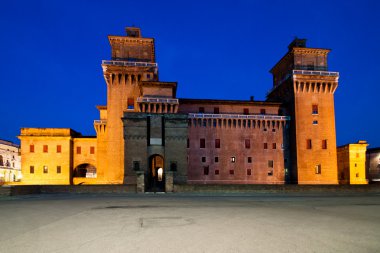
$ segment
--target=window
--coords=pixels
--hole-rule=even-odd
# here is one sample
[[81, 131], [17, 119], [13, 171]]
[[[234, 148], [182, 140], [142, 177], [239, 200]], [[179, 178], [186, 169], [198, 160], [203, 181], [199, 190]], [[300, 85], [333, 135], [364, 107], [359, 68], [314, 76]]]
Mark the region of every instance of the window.
[[204, 169], [204, 175], [209, 175], [209, 166], [206, 166], [202, 169]]
[[272, 148], [275, 149], [276, 149], [276, 143], [272, 143]]
[[276, 132], [276, 128], [275, 130], [273, 127], [272, 132]]
[[315, 174], [321, 174], [321, 164], [319, 164], [315, 166]]
[[95, 152], [95, 148], [96, 147], [92, 146], [90, 148], [90, 154], [94, 154]]
[[133, 170], [135, 171], [139, 171], [140, 169], [140, 162], [138, 161], [133, 161]]
[[308, 149], [312, 149], [312, 140], [311, 139], [307, 139], [306, 142], [306, 148]]
[[146, 75], [147, 79], [150, 79], [150, 74], [148, 74]]
[[355, 163], [354, 166], [357, 167], [357, 163]]
[[313, 125], [318, 125], [318, 120], [313, 120]]
[[266, 110], [264, 109], [260, 109], [260, 114], [264, 115], [265, 113], [266, 115]]
[[243, 110], [243, 114], [246, 115], [250, 114], [249, 113], [249, 109], [248, 108], [244, 108]]
[[204, 164], [206, 161], [206, 157], [202, 157], [201, 160]]
[[252, 163], [252, 157], [248, 157], [247, 161], [248, 163]]
[[247, 175], [250, 176], [251, 174], [251, 169], [247, 169]]
[[214, 107], [214, 114], [219, 114], [219, 107]]
[[171, 161], [170, 164], [170, 170], [173, 171], [177, 171], [177, 162], [175, 161]]
[[273, 176], [273, 170], [269, 170], [267, 175], [269, 176]]
[[57, 174], [61, 174], [61, 166], [57, 166]]
[[323, 140], [322, 141], [322, 149], [327, 149], [327, 140], [325, 139]]
[[30, 174], [34, 174], [34, 166], [30, 166]]
[[250, 148], [250, 140], [249, 139], [245, 139], [245, 148], [248, 149]]
[[356, 158], [359, 158], [359, 153], [356, 153]]
[[191, 147], [190, 146], [190, 141], [188, 137], [187, 142], [187, 148]]
[[48, 145], [43, 145], [43, 152], [46, 153], [48, 152]]
[[127, 109], [132, 110], [134, 109], [134, 98], [128, 98], [127, 101]]
[[79, 154], [81, 154], [81, 147], [79, 145], [76, 149], [76, 153]]
[[220, 148], [220, 139], [215, 139], [215, 148]]
[[219, 175], [219, 169], [215, 169], [215, 173], [214, 171], [215, 175]]
[[34, 153], [34, 145], [30, 145], [30, 153]]
[[268, 160], [268, 168], [273, 168], [274, 164], [273, 160]]
[[356, 177], [358, 178], [359, 177], [359, 173], [356, 173]]
[[202, 138], [200, 140], [200, 148], [205, 148], [205, 140], [206, 139]]
[[204, 113], [205, 111], [204, 107], [199, 107], [199, 113]]
[[230, 171], [229, 169], [229, 174], [232, 175], [234, 175], [234, 170], [232, 168]]
[[61, 145], [57, 145], [56, 151], [57, 153], [61, 153]]
[[264, 143], [264, 149], [268, 149], [268, 144], [266, 143]]
[[219, 162], [219, 158], [217, 157], [214, 158], [215, 163], [218, 163]]
[[43, 166], [43, 173], [46, 173], [44, 174], [48, 173], [48, 168], [45, 164], [45, 166]]
[[232, 156], [234, 157], [231, 157], [230, 161], [232, 162], [230, 163], [235, 163], [236, 161], [236, 157]]
[[313, 104], [312, 107], [312, 114], [316, 114], [314, 115], [318, 114], [318, 105], [317, 104]]

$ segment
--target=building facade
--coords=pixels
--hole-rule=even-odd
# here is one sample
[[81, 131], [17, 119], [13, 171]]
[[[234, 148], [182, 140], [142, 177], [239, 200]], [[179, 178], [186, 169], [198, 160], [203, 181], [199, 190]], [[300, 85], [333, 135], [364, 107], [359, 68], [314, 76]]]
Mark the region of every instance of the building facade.
[[20, 149], [19, 145], [13, 143], [5, 140], [0, 140], [0, 184], [20, 181], [22, 179], [21, 168], [21, 160]]
[[[180, 99], [176, 96], [177, 82], [160, 81], [155, 56], [154, 38], [143, 38], [139, 28], [127, 27], [125, 36], [108, 36], [111, 47], [111, 60], [102, 61], [103, 73], [107, 87], [107, 105], [97, 106], [100, 117], [94, 123], [97, 137], [85, 138], [68, 128], [58, 135], [67, 147], [64, 165], [52, 164], [38, 157], [44, 157], [43, 145], [65, 145], [56, 143], [57, 136], [51, 133], [62, 130], [22, 129], [20, 137], [23, 160], [23, 172], [31, 174], [31, 165], [43, 171], [45, 166], [61, 166], [61, 174], [67, 176], [59, 181], [42, 174], [25, 175], [25, 183], [100, 184], [137, 184], [141, 191], [172, 190], [173, 184], [276, 184], [292, 183], [307, 184], [338, 184], [337, 171], [334, 102], [334, 93], [337, 88], [339, 73], [327, 71], [327, 49], [307, 48], [305, 40], [295, 39], [289, 46], [288, 53], [272, 68], [273, 86], [267, 97], [267, 101], [241, 100]], [[34, 153], [30, 152], [30, 145], [41, 146]], [[59, 161], [54, 155], [49, 159]]]

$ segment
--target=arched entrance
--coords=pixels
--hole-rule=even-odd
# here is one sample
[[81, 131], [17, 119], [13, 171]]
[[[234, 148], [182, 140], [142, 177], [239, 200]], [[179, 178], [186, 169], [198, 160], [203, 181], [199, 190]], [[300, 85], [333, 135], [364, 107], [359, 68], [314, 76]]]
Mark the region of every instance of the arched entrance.
[[149, 165], [147, 178], [146, 191], [155, 192], [164, 192], [165, 190], [165, 182], [164, 163], [164, 159], [162, 156], [158, 155], [151, 155], [149, 159]]
[[81, 164], [76, 167], [73, 172], [73, 177], [77, 177], [92, 178], [96, 178], [96, 168], [94, 165], [86, 163], [82, 164]]

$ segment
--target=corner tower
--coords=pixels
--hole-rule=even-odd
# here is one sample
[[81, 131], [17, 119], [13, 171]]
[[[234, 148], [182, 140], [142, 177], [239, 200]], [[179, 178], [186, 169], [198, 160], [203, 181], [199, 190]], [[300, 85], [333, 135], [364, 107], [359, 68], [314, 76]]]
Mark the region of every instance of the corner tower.
[[306, 40], [296, 38], [288, 47], [288, 51], [285, 55], [270, 71], [273, 76], [273, 87], [267, 97], [267, 101], [274, 101], [283, 102], [291, 118], [290, 131], [290, 142], [291, 162], [290, 181], [294, 183], [305, 184], [338, 184], [337, 171], [336, 137], [335, 126], [334, 99], [334, 93], [338, 85], [339, 73], [328, 71], [327, 56], [330, 51], [329, 49], [311, 48], [306, 47]]

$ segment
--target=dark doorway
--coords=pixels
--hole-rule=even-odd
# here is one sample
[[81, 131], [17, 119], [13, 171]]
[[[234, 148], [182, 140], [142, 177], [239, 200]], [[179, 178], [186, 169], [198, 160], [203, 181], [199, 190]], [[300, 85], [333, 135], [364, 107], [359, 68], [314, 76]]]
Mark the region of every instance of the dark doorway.
[[164, 160], [162, 156], [158, 155], [152, 155], [149, 159], [149, 168], [147, 178], [146, 191], [149, 192], [164, 192], [165, 190], [165, 185], [164, 164]]

